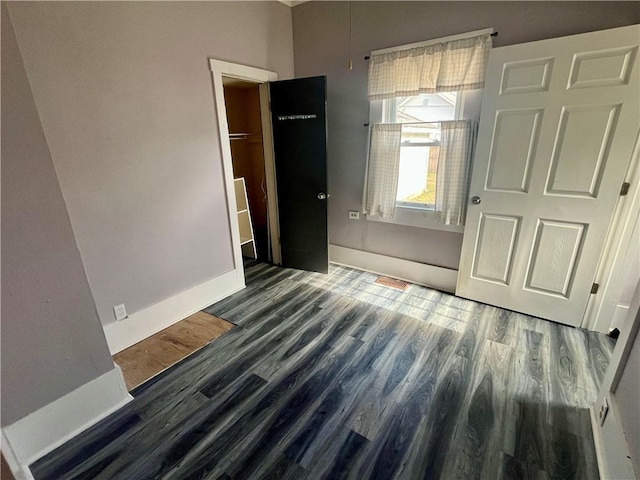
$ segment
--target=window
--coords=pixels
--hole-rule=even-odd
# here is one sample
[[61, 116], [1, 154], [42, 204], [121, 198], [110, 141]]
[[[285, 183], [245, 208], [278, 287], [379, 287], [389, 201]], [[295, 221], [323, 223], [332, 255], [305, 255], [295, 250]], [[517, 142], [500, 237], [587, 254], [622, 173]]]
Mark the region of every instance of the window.
[[368, 78], [368, 96], [370, 103], [370, 121], [372, 125], [363, 193], [363, 210], [369, 220], [432, 228], [434, 222], [445, 227], [441, 229], [460, 231], [464, 221], [470, 166], [480, 110], [481, 95], [491, 43], [492, 28], [479, 31], [374, 51], [370, 58]]
[[400, 168], [396, 201], [398, 206], [403, 207], [426, 209], [433, 209], [435, 202], [436, 174], [440, 140], [440, 123], [427, 123], [461, 118], [461, 95], [457, 92], [446, 92], [403, 97], [399, 97], [383, 101], [383, 122], [388, 123], [403, 123], [400, 159]]
[[[433, 210], [435, 202], [435, 189], [437, 165], [440, 141], [440, 121], [479, 117], [482, 90], [470, 90], [462, 92], [448, 92], [416, 95], [372, 102], [372, 123], [403, 123], [400, 159], [400, 166], [396, 204], [398, 208], [427, 211]], [[407, 212], [400, 212], [400, 219], [405, 218]]]

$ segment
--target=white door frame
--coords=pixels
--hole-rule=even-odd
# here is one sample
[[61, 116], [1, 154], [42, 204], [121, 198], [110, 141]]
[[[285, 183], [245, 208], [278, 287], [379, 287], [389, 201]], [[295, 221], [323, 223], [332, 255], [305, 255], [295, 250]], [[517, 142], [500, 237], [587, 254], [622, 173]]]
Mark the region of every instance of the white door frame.
[[630, 189], [627, 195], [619, 197], [601, 256], [594, 281], [602, 286], [598, 293], [590, 296], [581, 327], [607, 334], [610, 327], [620, 292], [618, 290], [619, 284], [618, 273], [622, 271], [636, 222], [640, 216], [640, 129], [639, 129], [628, 169], [624, 182], [630, 183]]
[[269, 115], [269, 101], [266, 83], [279, 79], [277, 73], [253, 67], [212, 59], [208, 59], [213, 81], [213, 88], [223, 164], [224, 182], [231, 229], [235, 268], [243, 273], [243, 264], [234, 183], [233, 167], [223, 83], [223, 76], [259, 84], [260, 90], [260, 100], [264, 157], [270, 231], [273, 263], [280, 264], [281, 260], [279, 240], [279, 228], [277, 204], [277, 197], [271, 121]]
[[[590, 409], [590, 414], [600, 478], [633, 478], [633, 466], [629, 458], [629, 453], [620, 414], [616, 392], [620, 380], [625, 369], [640, 326], [640, 282], [636, 288], [620, 336], [617, 341], [595, 403]], [[608, 406], [608, 413], [602, 418]]]

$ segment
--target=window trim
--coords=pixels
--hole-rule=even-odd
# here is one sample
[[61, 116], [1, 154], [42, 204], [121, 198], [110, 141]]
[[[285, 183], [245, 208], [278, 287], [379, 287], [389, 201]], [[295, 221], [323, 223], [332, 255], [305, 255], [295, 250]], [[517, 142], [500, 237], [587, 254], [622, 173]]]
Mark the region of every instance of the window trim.
[[[435, 204], [431, 204], [415, 202], [410, 202], [396, 199], [396, 209], [400, 207], [403, 208], [410, 208], [415, 210], [426, 211], [435, 211]], [[401, 143], [400, 147], [402, 152], [402, 148], [417, 147], [424, 147], [441, 146], [439, 141], [434, 142], [408, 143]]]
[[413, 227], [461, 233], [464, 231], [464, 226], [446, 225], [437, 221], [434, 209], [424, 209], [407, 206], [403, 206], [397, 205], [394, 218], [384, 218], [370, 214], [366, 215], [367, 220], [383, 223], [401, 225]]
[[[396, 201], [396, 215], [390, 219], [384, 218], [371, 214], [366, 215], [367, 220], [385, 223], [403, 225], [421, 228], [454, 232], [464, 232], [464, 226], [455, 226], [442, 224], [436, 220], [434, 208], [423, 208], [405, 205], [399, 205]], [[493, 27], [479, 30], [408, 44], [371, 51], [372, 55], [399, 51], [477, 36], [494, 33]], [[469, 92], [480, 92], [473, 94], [481, 97], [473, 99], [476, 103], [479, 99], [477, 115], [468, 117], [478, 117], [482, 99], [482, 90], [475, 90], [471, 91], [460, 91], [460, 96], [456, 104], [455, 119], [465, 118]], [[369, 124], [382, 123], [387, 116], [384, 100], [371, 100], [369, 104]]]
[[[464, 226], [454, 226], [442, 224], [436, 220], [434, 205], [421, 207], [415, 205], [404, 205], [400, 202], [396, 202], [396, 215], [392, 218], [382, 218], [373, 214], [366, 215], [367, 220], [383, 223], [400, 225], [437, 230], [462, 233], [464, 230]], [[456, 111], [455, 118], [462, 118], [479, 116], [479, 111], [474, 115], [465, 115], [467, 104], [473, 97], [470, 107], [473, 108], [473, 104], [477, 103], [479, 107], [482, 99], [482, 90], [473, 90], [471, 91], [461, 91], [459, 99], [456, 106]], [[378, 123], [383, 123], [386, 117], [385, 106], [385, 100], [375, 100], [370, 102], [370, 112], [369, 119], [371, 125]], [[429, 142], [418, 144], [406, 144], [403, 146], [439, 146], [439, 142]]]
[[[396, 210], [401, 209], [408, 210], [400, 215], [403, 220], [389, 219], [383, 219], [388, 223], [400, 223], [404, 221], [410, 222], [414, 226], [420, 226], [415, 223], [426, 223], [420, 219], [427, 218], [414, 212], [416, 210], [420, 212], [434, 212], [435, 208], [435, 204], [424, 204], [416, 202], [408, 202], [396, 200]], [[373, 101], [381, 103], [381, 117], [377, 122], [372, 119], [372, 123], [377, 123], [381, 121], [387, 123], [395, 123], [395, 114], [397, 110], [397, 98]], [[457, 92], [453, 120], [458, 120], [463, 117], [466, 94], [465, 90]], [[401, 148], [417, 146], [429, 147], [442, 145], [438, 140], [434, 142], [408, 143], [401, 143]], [[422, 228], [436, 228], [436, 226], [425, 226]], [[389, 114], [393, 111], [393, 115]], [[435, 215], [433, 219], [435, 223]], [[432, 123], [439, 123], [435, 121]]]

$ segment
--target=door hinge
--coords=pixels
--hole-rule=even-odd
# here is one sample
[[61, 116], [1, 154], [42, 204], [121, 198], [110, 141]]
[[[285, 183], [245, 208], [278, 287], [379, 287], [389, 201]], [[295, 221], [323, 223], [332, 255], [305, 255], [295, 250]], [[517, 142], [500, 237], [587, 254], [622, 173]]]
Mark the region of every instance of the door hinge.
[[597, 294], [597, 293], [599, 289], [599, 284], [597, 283], [593, 283], [590, 294]]
[[630, 183], [626, 182], [625, 181], [622, 185], [620, 192], [620, 196], [625, 196], [628, 194], [630, 187]]

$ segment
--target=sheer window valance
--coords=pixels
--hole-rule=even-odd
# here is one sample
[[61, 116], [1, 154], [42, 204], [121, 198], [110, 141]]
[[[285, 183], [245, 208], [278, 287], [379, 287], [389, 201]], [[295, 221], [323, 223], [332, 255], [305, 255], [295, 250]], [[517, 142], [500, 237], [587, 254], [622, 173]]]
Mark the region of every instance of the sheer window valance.
[[382, 100], [402, 96], [411, 96], [423, 93], [448, 92], [483, 88], [487, 62], [492, 44], [490, 34], [483, 35], [379, 54], [372, 54], [369, 65], [368, 100]]

